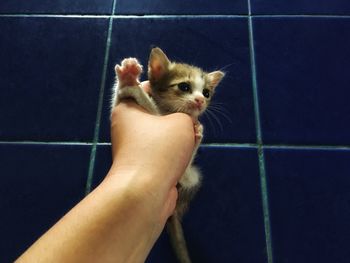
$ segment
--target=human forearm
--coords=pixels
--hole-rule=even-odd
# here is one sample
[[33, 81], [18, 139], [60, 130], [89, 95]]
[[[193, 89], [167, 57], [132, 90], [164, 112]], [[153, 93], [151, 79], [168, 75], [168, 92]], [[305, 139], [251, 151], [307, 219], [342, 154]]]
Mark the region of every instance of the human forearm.
[[[145, 190], [141, 191], [135, 188], [139, 187], [131, 178], [142, 177], [137, 169], [124, 171], [115, 165], [102, 183], [94, 191], [75, 207], [44, 235], [20, 258], [17, 262], [143, 262], [150, 249], [158, 236], [157, 234], [163, 227], [163, 223], [151, 214], [153, 210], [149, 206], [151, 197]], [[119, 178], [129, 178], [123, 181]]]

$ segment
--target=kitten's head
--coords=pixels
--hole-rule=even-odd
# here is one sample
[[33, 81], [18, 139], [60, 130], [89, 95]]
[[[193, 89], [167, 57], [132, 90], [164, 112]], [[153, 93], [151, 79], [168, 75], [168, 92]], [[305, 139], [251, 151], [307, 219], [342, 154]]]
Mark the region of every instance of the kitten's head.
[[224, 73], [220, 71], [215, 71], [208, 74], [199, 68], [186, 64], [171, 62], [160, 48], [153, 48], [150, 54], [148, 69], [148, 75], [152, 91], [152, 96], [156, 102], [162, 114], [177, 112], [181, 112], [186, 113], [194, 117], [197, 117], [204, 112], [208, 106], [213, 95], [216, 87], [224, 76]]

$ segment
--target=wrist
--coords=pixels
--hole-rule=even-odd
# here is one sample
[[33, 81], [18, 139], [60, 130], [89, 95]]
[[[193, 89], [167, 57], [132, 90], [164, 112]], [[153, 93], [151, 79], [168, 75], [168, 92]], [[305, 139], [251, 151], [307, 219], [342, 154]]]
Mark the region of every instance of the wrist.
[[170, 188], [158, 178], [161, 178], [156, 169], [144, 166], [138, 166], [120, 165], [113, 164], [109, 172], [103, 181], [100, 186], [106, 189], [110, 189], [109, 191], [113, 194], [116, 201], [121, 201], [127, 206], [131, 207], [134, 212], [143, 218], [144, 221], [152, 224], [159, 219], [157, 215], [166, 199]]
[[142, 177], [141, 171], [135, 167], [131, 168], [113, 166], [106, 177], [96, 190], [104, 193], [110, 196], [109, 201], [110, 205], [115, 212], [113, 217], [115, 218], [114, 224], [118, 225], [118, 232], [115, 233], [119, 238], [128, 237], [125, 241], [119, 244], [121, 251], [123, 251], [123, 262], [144, 262], [150, 250], [159, 236], [164, 227], [165, 223], [161, 220], [160, 211], [161, 203], [156, 199], [156, 194], [149, 191], [145, 185], [139, 178]]

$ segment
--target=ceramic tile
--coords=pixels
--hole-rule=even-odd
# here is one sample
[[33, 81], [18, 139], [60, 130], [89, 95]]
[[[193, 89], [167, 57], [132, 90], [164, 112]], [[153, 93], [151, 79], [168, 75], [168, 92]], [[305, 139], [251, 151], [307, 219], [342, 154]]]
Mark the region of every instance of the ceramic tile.
[[350, 31], [350, 19], [344, 18], [340, 19], [328, 18], [254, 18], [254, 33], [257, 75], [259, 93], [262, 130], [264, 143], [313, 144], [346, 145], [350, 144], [350, 107], [348, 100], [350, 93], [348, 86], [350, 79], [348, 72], [350, 61], [346, 58], [350, 57], [350, 35], [345, 33]]
[[97, 104], [101, 79], [108, 23], [107, 19], [43, 18], [24, 17], [20, 18], [10, 17], [0, 17], [1, 38], [0, 45], [0, 56], [5, 63], [0, 63], [0, 83], [2, 96], [0, 96], [0, 140], [22, 140], [57, 141], [62, 140], [91, 141], [93, 136], [97, 109]]
[[0, 177], [1, 181], [0, 188], [0, 211], [1, 209], [0, 228], [1, 237], [0, 244], [0, 262], [13, 262], [17, 257], [71, 208], [84, 196], [86, 180], [88, 171], [90, 151], [90, 146], [44, 145], [32, 145], [0, 144]]
[[[200, 148], [196, 162], [201, 169], [203, 174], [202, 188], [191, 205], [189, 212], [184, 218], [184, 227], [188, 242], [189, 249], [192, 255], [193, 262], [201, 262], [205, 263], [218, 262], [266, 262], [266, 256], [264, 230], [262, 211], [259, 172], [258, 165], [257, 150], [252, 148], [226, 148], [204, 146]], [[175, 262], [166, 232], [163, 234], [151, 253], [147, 262]], [[110, 165], [110, 146], [99, 146], [97, 150], [95, 173], [95, 182], [100, 182], [107, 172]]]
[[[212, 104], [220, 108], [222, 113], [215, 113], [217, 120], [209, 114], [205, 115], [202, 119], [205, 128], [205, 142], [255, 142], [255, 124], [251, 82], [247, 19], [243, 18], [157, 18], [136, 18], [132, 19], [115, 19], [113, 27], [112, 41], [104, 103], [104, 110], [101, 128], [101, 135], [100, 139], [102, 142], [109, 141], [109, 103], [114, 77], [114, 65], [126, 57], [137, 57], [146, 67], [151, 46], [160, 46], [172, 60], [198, 65], [208, 71], [223, 68], [227, 74], [217, 90]], [[145, 73], [142, 78], [146, 79]]]
[[184, 227], [194, 262], [266, 262], [265, 242], [260, 185], [257, 150], [252, 148], [236, 148], [202, 147], [198, 154], [197, 162], [203, 173], [203, 187], [192, 204], [188, 216], [184, 218]]
[[323, 14], [330, 15], [328, 14], [342, 15], [346, 15], [350, 14], [350, 5], [349, 1], [345, 0], [331, 0], [333, 1], [325, 0], [310, 0], [306, 1], [300, 0], [291, 1], [285, 0], [280, 1], [266, 0], [250, 0], [251, 2], [252, 14], [297, 14], [295, 15], [304, 14]]
[[96, 188], [102, 181], [107, 174], [112, 164], [112, 159], [111, 146], [109, 145], [98, 145], [96, 150], [95, 163], [94, 170], [94, 174], [92, 182], [92, 189]]
[[330, 262], [344, 263], [349, 261], [350, 252], [348, 248], [350, 233], [349, 223], [350, 219], [350, 196], [349, 192], [350, 182], [349, 176], [350, 172], [349, 162], [350, 158], [350, 150], [302, 150], [271, 149], [265, 150], [266, 170], [269, 184], [270, 214], [273, 241], [274, 261], [283, 263], [292, 262], [304, 263], [311, 262], [325, 263]]
[[7, 14], [31, 14], [35, 13], [56, 14], [96, 14], [111, 14], [112, 10], [113, 0], [79, 0], [73, 1], [65, 0], [51, 1], [35, 0], [33, 1], [5, 0], [0, 2], [0, 13]]
[[248, 12], [247, 1], [242, 0], [234, 1], [226, 0], [222, 0], [219, 2], [205, 0], [183, 1], [159, 0], [144, 0], [134, 1], [120, 0], [115, 4], [117, 4], [116, 9], [117, 14], [174, 14], [176, 15], [189, 14], [247, 14]]

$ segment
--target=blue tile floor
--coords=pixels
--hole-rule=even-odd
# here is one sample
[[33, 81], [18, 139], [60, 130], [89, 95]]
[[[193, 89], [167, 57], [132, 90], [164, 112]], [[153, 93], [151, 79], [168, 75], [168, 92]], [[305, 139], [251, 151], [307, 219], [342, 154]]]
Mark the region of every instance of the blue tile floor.
[[[146, 66], [150, 48], [155, 45], [163, 48], [171, 59], [195, 64], [207, 70], [223, 69], [227, 74], [214, 99], [221, 112], [203, 117], [205, 128], [205, 140], [196, 161], [204, 173], [203, 186], [183, 221], [193, 262], [213, 263], [288, 263], [292, 262], [349, 263], [349, 235], [350, 197], [349, 193], [350, 155], [350, 119], [349, 88], [350, 2], [344, 0], [328, 1], [277, 1], [248, 0], [215, 2], [206, 0], [184, 1], [126, 1], [122, 0], [84, 1], [25, 1], [13, 0], [0, 3], [0, 146], [0, 234], [0, 262], [12, 262], [38, 237], [73, 206], [101, 182], [111, 164], [109, 129], [109, 98], [114, 79], [114, 65], [125, 57], [135, 56]], [[176, 262], [164, 232], [146, 262]]]

